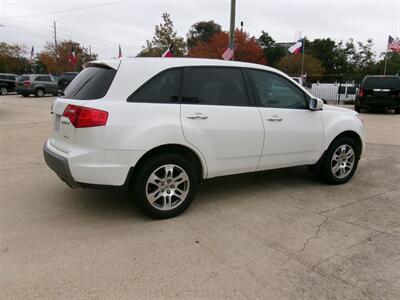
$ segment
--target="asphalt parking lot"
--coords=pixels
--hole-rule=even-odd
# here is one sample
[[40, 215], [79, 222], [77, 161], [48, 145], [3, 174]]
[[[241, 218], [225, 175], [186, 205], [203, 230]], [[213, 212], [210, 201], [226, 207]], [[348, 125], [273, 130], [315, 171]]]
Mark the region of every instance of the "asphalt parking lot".
[[367, 147], [354, 178], [349, 183], [339, 186], [324, 185], [303, 167], [213, 179], [203, 184], [192, 206], [181, 216], [170, 220], [155, 221], [142, 216], [131, 204], [124, 191], [70, 189], [47, 168], [42, 157], [42, 146], [52, 130], [49, 109], [53, 98], [9, 96], [0, 97], [0, 177], [0, 222], [1, 226], [0, 265], [1, 276], [0, 295], [1, 299], [154, 299], [161, 298], [184, 299], [222, 299], [400, 299], [400, 115], [379, 113], [362, 113], [367, 132]]

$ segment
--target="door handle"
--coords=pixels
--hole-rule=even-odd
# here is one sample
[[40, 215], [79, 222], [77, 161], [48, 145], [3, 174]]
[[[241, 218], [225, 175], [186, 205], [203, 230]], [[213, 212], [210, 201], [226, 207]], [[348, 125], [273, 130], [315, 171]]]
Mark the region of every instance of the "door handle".
[[191, 119], [206, 119], [209, 117], [201, 113], [195, 113], [187, 116], [186, 117], [186, 118]]
[[277, 121], [279, 122], [283, 120], [283, 118], [279, 116], [275, 115], [272, 116], [267, 118], [266, 120], [269, 121], [273, 121], [271, 122]]

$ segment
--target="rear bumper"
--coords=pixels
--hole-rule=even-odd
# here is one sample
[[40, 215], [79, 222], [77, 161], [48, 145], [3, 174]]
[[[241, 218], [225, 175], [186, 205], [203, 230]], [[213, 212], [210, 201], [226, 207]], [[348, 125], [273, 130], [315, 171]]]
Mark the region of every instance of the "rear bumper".
[[358, 101], [358, 105], [363, 108], [380, 108], [384, 109], [384, 108], [388, 109], [395, 108], [399, 108], [400, 106], [400, 99], [394, 98], [364, 98], [359, 100]]
[[59, 178], [72, 188], [76, 188], [80, 186], [79, 185], [74, 179], [72, 176], [69, 166], [67, 158], [61, 156], [55, 153], [48, 148], [47, 143], [43, 145], [43, 151], [44, 159], [49, 168], [53, 170], [58, 176]]
[[19, 94], [29, 94], [33, 93], [33, 90], [29, 88], [30, 89], [21, 87], [16, 87], [15, 89], [15, 93], [16, 92]]

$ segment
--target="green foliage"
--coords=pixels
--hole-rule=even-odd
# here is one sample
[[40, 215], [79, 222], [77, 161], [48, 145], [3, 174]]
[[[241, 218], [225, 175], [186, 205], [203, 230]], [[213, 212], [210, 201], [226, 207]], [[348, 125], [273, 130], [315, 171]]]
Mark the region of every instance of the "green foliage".
[[187, 45], [189, 49], [196, 46], [199, 42], [203, 43], [207, 43], [214, 35], [214, 34], [218, 33], [222, 31], [221, 25], [220, 25], [216, 23], [212, 20], [208, 21], [201, 21], [196, 23], [192, 25], [187, 35]]
[[163, 13], [162, 15], [163, 23], [155, 26], [155, 30], [154, 35], [151, 41], [147, 40], [146, 45], [142, 50], [137, 56], [146, 57], [160, 57], [170, 46], [172, 43], [174, 46], [174, 56], [183, 56], [185, 52], [186, 46], [183, 38], [178, 36], [174, 28], [173, 23], [168, 13]]
[[258, 41], [263, 49], [265, 58], [266, 58], [268, 66], [269, 65], [275, 67], [278, 62], [286, 55], [287, 51], [285, 48], [280, 45], [277, 45], [274, 39], [266, 32], [263, 31], [258, 39]]

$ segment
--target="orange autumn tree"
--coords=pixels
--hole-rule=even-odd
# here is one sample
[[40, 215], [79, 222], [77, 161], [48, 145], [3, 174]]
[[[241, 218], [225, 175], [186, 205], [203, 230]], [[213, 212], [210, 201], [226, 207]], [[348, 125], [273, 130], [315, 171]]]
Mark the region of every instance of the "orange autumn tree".
[[[235, 32], [235, 51], [234, 60], [239, 61], [256, 63], [265, 65], [267, 62], [265, 58], [263, 50], [256, 39], [254, 37], [250, 37], [248, 33], [237, 30]], [[222, 59], [222, 55], [228, 47], [229, 43], [229, 34], [226, 32], [220, 32], [215, 34], [210, 38], [208, 42], [204, 42], [198, 41], [195, 47], [189, 48], [188, 55], [189, 57]]]

